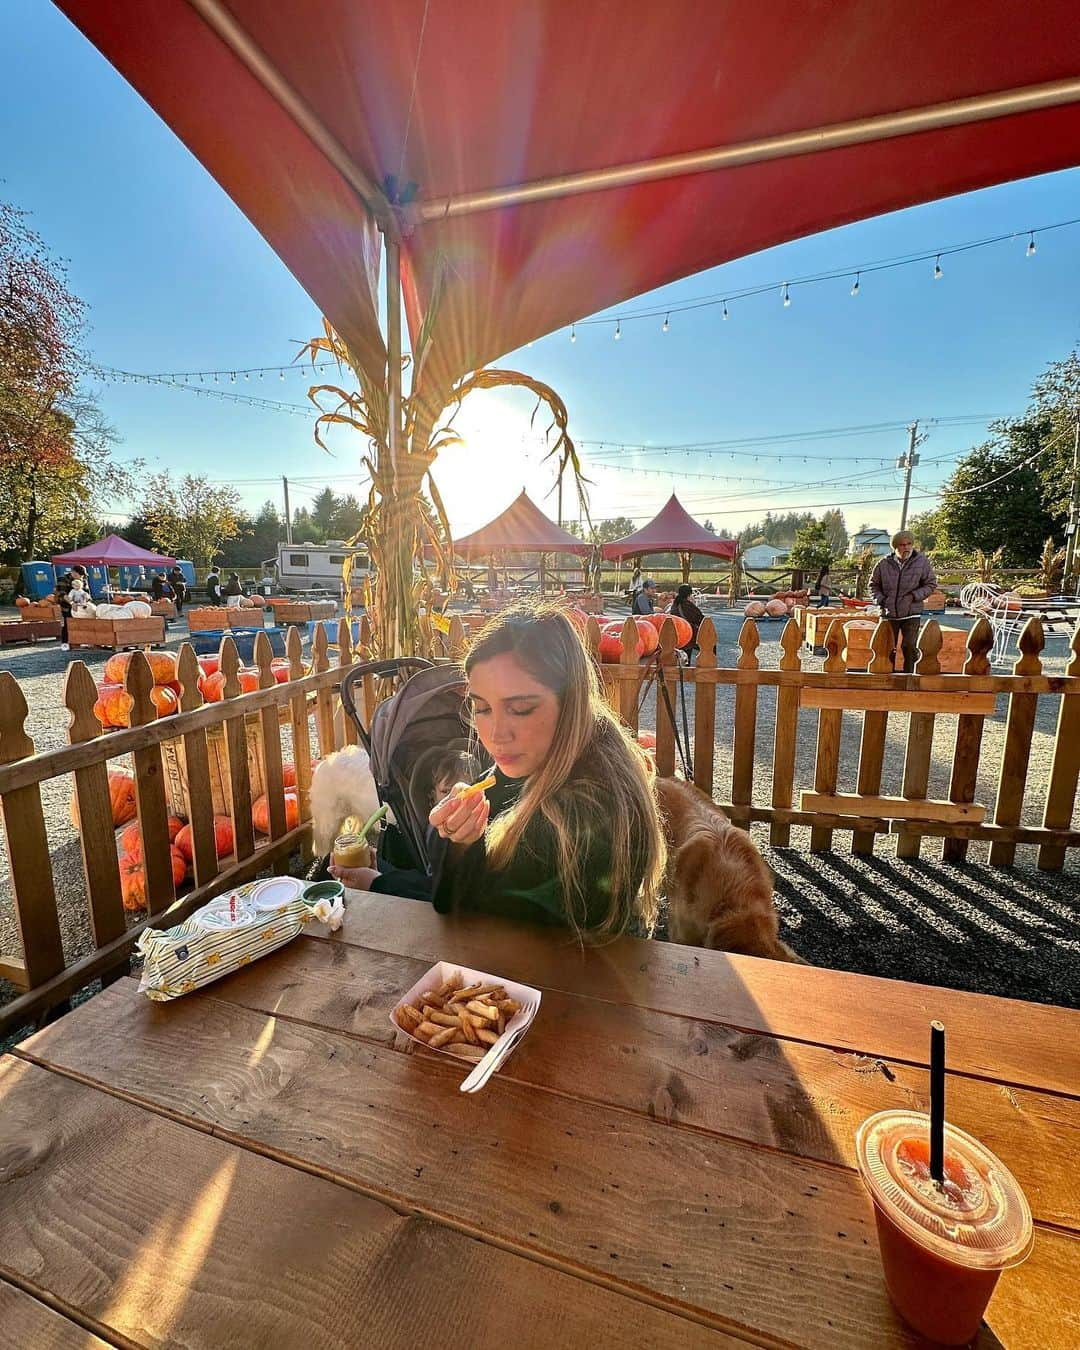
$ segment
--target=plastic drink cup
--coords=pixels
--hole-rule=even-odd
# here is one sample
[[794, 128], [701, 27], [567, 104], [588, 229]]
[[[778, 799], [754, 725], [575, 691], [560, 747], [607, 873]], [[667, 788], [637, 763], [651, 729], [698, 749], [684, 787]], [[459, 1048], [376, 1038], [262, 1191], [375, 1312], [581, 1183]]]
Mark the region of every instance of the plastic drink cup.
[[370, 865], [370, 846], [365, 838], [358, 833], [349, 832], [338, 836], [334, 842], [332, 856], [336, 865], [345, 868], [356, 868]]
[[1017, 1182], [994, 1154], [965, 1132], [946, 1123], [944, 1130], [944, 1181], [939, 1185], [930, 1175], [930, 1116], [915, 1111], [887, 1110], [865, 1120], [855, 1135], [859, 1172], [873, 1200], [880, 1252], [888, 1291], [903, 1319], [929, 1339], [945, 1345], [965, 1345], [977, 1332], [1002, 1270], [1026, 1260], [1033, 1244], [1031, 1211]]

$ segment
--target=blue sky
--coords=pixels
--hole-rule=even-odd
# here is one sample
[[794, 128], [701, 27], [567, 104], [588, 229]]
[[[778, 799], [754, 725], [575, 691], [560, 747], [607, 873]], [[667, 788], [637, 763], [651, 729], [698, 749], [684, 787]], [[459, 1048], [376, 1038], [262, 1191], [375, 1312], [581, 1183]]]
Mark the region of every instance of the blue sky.
[[[1080, 225], [1036, 235], [1037, 255], [1026, 257], [1027, 230], [1080, 216], [1080, 170], [1018, 182], [870, 220], [748, 257], [654, 293], [658, 305], [866, 262], [1016, 231], [1018, 238], [941, 261], [945, 276], [934, 282], [932, 261], [864, 277], [854, 300], [850, 277], [794, 291], [786, 309], [778, 291], [731, 304], [727, 323], [716, 307], [673, 316], [666, 334], [659, 318], [624, 324], [619, 342], [608, 325], [554, 334], [498, 363], [527, 370], [554, 385], [566, 401], [589, 474], [594, 517], [620, 513], [645, 520], [675, 487], [693, 514], [737, 529], [766, 510], [841, 505], [852, 529], [864, 521], [892, 528], [899, 517], [899, 476], [890, 470], [854, 482], [813, 486], [845, 474], [875, 471], [907, 445], [903, 429], [760, 446], [759, 457], [630, 451], [627, 446], [739, 440], [819, 429], [1020, 411], [1037, 373], [1078, 341]], [[90, 305], [89, 351], [102, 364], [144, 373], [288, 364], [300, 341], [319, 331], [320, 313], [254, 229], [159, 119], [57, 10], [39, 0], [9, 0], [1, 7], [0, 196], [31, 212], [33, 225], [68, 263], [71, 285]], [[101, 404], [121, 437], [118, 457], [235, 482], [247, 506], [280, 496], [280, 474], [289, 474], [296, 506], [324, 484], [361, 493], [358, 444], [342, 436], [331, 459], [313, 444], [310, 419], [257, 410], [158, 386], [99, 384]], [[526, 486], [553, 515], [552, 475], [528, 426], [531, 400], [503, 392], [476, 396], [459, 418], [470, 444], [440, 457], [437, 474], [456, 531], [477, 527]], [[941, 485], [953, 457], [981, 438], [979, 425], [930, 426], [915, 492]], [[301, 404], [307, 381], [292, 373], [286, 380], [222, 382], [218, 388]], [[913, 510], [934, 504], [916, 495]]]

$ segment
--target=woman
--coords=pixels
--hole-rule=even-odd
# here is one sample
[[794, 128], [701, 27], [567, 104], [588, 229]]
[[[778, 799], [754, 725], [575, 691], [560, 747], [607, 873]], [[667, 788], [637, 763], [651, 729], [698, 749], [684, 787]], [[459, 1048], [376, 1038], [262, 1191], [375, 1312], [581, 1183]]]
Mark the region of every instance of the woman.
[[832, 588], [831, 582], [830, 567], [827, 565], [820, 570], [816, 586], [818, 594], [818, 608], [828, 607], [831, 598]]
[[470, 709], [479, 740], [495, 762], [496, 783], [487, 793], [460, 798], [460, 786], [430, 811], [430, 824], [451, 844], [435, 898], [436, 908], [466, 907], [567, 926], [599, 938], [627, 931], [652, 932], [666, 854], [646, 760], [602, 699], [597, 671], [571, 622], [560, 608], [544, 605], [507, 611], [483, 630], [466, 659]]
[[697, 643], [698, 631], [704, 619], [704, 614], [691, 598], [693, 588], [688, 584], [681, 584], [678, 589], [669, 610], [671, 614], [681, 617], [691, 625], [692, 633], [690, 641], [681, 647], [689, 663]]

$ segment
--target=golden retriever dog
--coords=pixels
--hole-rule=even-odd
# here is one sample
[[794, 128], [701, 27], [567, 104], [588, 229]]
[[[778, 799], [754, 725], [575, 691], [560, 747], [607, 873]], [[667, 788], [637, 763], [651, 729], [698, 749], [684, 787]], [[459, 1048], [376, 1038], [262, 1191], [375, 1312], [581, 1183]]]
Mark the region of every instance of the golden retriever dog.
[[733, 826], [720, 808], [695, 785], [677, 778], [656, 778], [655, 786], [669, 852], [667, 877], [668, 933], [673, 942], [790, 962], [806, 963], [779, 938], [771, 872], [747, 833]]

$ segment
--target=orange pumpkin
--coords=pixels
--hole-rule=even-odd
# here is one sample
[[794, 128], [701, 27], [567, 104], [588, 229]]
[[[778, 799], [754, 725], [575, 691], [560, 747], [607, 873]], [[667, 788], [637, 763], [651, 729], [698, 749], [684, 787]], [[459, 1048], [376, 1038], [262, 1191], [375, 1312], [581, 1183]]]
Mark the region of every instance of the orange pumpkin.
[[[125, 828], [119, 836], [118, 849], [121, 856], [133, 862], [142, 861], [142, 839], [139, 825], [137, 821]], [[170, 844], [175, 844], [181, 834], [187, 827], [179, 817], [169, 816], [167, 821]]]
[[159, 718], [175, 713], [178, 707], [178, 696], [170, 687], [155, 684], [150, 691], [150, 697], [156, 709]]
[[[233, 826], [230, 817], [218, 814], [214, 819], [215, 845], [217, 859], [226, 857], [233, 853], [235, 846]], [[175, 847], [187, 862], [193, 862], [194, 850], [191, 825], [183, 825], [175, 839]]]
[[94, 705], [94, 713], [102, 727], [127, 727], [130, 723], [130, 712], [134, 704], [134, 699], [121, 685], [109, 684], [100, 684], [98, 688], [98, 698]]
[[[264, 834], [270, 834], [270, 813], [268, 797], [264, 795], [257, 799], [253, 805], [252, 818], [255, 829]], [[299, 807], [298, 794], [294, 791], [286, 791], [284, 795], [286, 822], [286, 829], [291, 830], [299, 826]]]
[[205, 701], [210, 702], [222, 701], [224, 696], [223, 691], [226, 678], [224, 672], [216, 671], [200, 677], [198, 685]]
[[656, 626], [648, 622], [643, 618], [635, 618], [635, 623], [640, 637], [644, 644], [644, 655], [648, 656], [656, 651], [659, 645], [659, 631]]
[[198, 664], [203, 675], [212, 675], [218, 673], [220, 666], [220, 657], [217, 655], [205, 655], [197, 657]]
[[[137, 861], [130, 858], [123, 858], [120, 863], [120, 873], [123, 908], [129, 912], [137, 912], [147, 908], [146, 878], [144, 865], [141, 859]], [[187, 866], [185, 858], [173, 847], [170, 851], [170, 858], [174, 891], [182, 885], [187, 875]]]
[[[617, 662], [622, 659], [622, 633], [625, 621], [617, 620], [606, 624], [602, 627], [599, 651], [602, 661]], [[638, 629], [637, 654], [639, 658], [645, 653], [645, 641]]]
[[160, 685], [177, 679], [177, 657], [175, 653], [168, 651], [147, 651], [145, 655], [150, 667], [155, 685]]
[[29, 607], [30, 603], [31, 603], [29, 599], [23, 596], [17, 596], [15, 602], [16, 606], [21, 609]]
[[241, 691], [244, 694], [256, 691], [259, 687], [259, 674], [257, 670], [246, 668], [242, 668], [239, 673], [239, 680]]
[[647, 731], [638, 731], [636, 739], [639, 746], [646, 750], [655, 751], [656, 747], [656, 737], [654, 733]]
[[116, 685], [123, 685], [133, 652], [118, 652], [109, 657], [105, 665], [103, 674], [105, 682]]
[[289, 661], [285, 658], [277, 658], [271, 661], [271, 669], [277, 683], [287, 683], [290, 677], [290, 668]]

